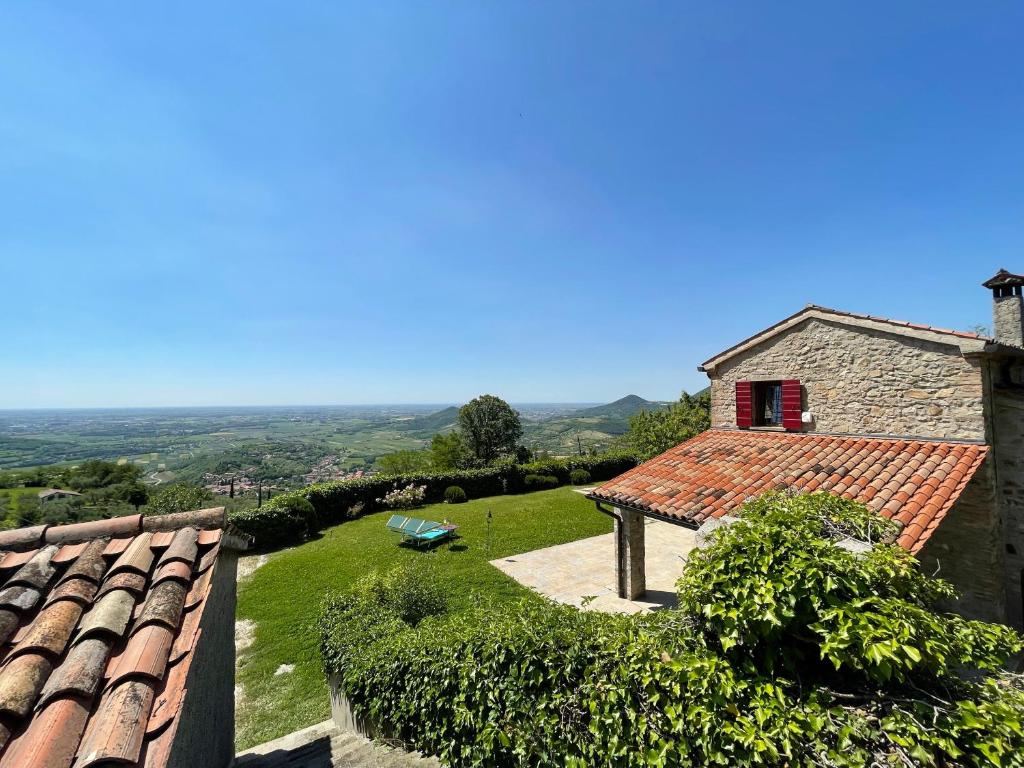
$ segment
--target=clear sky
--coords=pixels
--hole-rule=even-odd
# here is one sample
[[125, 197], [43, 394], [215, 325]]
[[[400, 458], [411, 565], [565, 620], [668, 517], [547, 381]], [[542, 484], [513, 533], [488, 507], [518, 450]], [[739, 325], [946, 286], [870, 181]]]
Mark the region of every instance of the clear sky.
[[488, 391], [512, 401], [605, 401], [630, 393], [664, 400], [705, 386], [700, 361], [810, 302], [950, 327], [990, 324], [990, 297], [978, 284], [1001, 267], [1024, 272], [1024, 6], [1019, 3], [896, 3], [304, 2], [34, 2], [0, 7], [0, 407], [455, 402]]

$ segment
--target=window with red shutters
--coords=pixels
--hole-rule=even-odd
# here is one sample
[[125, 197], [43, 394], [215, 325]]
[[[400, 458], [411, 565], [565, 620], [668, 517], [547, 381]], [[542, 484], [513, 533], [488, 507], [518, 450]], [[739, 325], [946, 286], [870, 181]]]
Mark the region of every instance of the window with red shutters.
[[782, 392], [782, 427], [788, 431], [802, 431], [802, 396], [800, 380], [783, 380], [781, 384]]
[[751, 381], [737, 381], [735, 385], [736, 425], [741, 428], [748, 428], [752, 426], [753, 418], [752, 385]]

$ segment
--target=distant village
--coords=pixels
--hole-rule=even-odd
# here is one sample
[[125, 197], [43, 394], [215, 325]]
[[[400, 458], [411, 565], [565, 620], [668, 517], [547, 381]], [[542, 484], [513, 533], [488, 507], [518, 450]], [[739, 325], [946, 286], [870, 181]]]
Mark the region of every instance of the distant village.
[[[234, 472], [218, 473], [205, 473], [202, 477], [202, 486], [215, 494], [227, 496], [258, 492], [261, 486], [266, 491], [284, 489], [283, 479], [272, 480], [259, 478], [259, 468], [253, 465]], [[303, 478], [305, 485], [327, 481], [357, 479], [372, 474], [372, 470], [362, 469], [350, 469], [339, 465], [340, 457], [336, 455], [328, 455], [319, 460]]]

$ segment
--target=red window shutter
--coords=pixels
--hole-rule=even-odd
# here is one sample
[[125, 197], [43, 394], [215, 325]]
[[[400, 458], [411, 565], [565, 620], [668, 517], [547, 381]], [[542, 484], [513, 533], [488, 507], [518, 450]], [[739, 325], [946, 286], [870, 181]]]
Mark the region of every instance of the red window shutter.
[[801, 385], [799, 380], [783, 380], [781, 384], [782, 396], [782, 425], [786, 431], [802, 431], [802, 400]]
[[752, 426], [753, 403], [752, 400], [752, 385], [750, 381], [737, 381], [735, 385], [736, 425], [741, 428], [748, 428]]

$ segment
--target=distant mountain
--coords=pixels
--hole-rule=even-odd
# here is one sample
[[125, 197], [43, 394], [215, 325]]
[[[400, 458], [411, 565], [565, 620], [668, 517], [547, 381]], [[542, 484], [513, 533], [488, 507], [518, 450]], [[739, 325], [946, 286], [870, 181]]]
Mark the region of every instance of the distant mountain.
[[578, 418], [597, 417], [609, 419], [627, 419], [641, 410], [656, 410], [661, 408], [664, 404], [647, 400], [635, 394], [630, 394], [611, 403], [579, 410], [571, 414], [571, 418]]
[[452, 406], [428, 415], [417, 417], [403, 421], [396, 426], [399, 431], [422, 433], [426, 436], [431, 436], [436, 433], [449, 430], [455, 426], [458, 420], [459, 406]]

